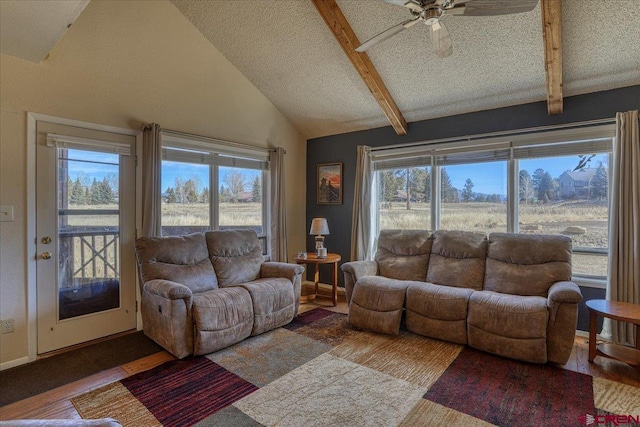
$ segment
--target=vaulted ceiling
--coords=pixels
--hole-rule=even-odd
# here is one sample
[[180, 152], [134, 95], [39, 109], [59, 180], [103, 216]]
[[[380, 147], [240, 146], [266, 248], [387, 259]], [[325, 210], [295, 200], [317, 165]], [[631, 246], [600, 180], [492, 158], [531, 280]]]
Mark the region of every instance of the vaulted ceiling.
[[[447, 16], [443, 18], [453, 43], [453, 54], [441, 59], [434, 53], [427, 27], [419, 23], [361, 54], [353, 52], [357, 44], [412, 16], [406, 8], [380, 0], [171, 0], [175, 7], [255, 86], [308, 138], [392, 125], [398, 134], [407, 130], [404, 123], [500, 107], [547, 100], [550, 113], [561, 113], [562, 97], [640, 84], [640, 0], [541, 0], [531, 12], [498, 16]], [[2, 52], [39, 62], [87, 4], [88, 0], [38, 2], [2, 0]]]
[[[313, 3], [331, 3], [331, 0], [243, 0], [227, 1], [171, 0], [174, 4], [213, 45], [218, 49], [309, 138], [390, 125], [389, 120]], [[444, 20], [453, 41], [453, 55], [439, 59], [433, 51], [426, 26], [418, 24], [367, 51], [369, 58], [405, 120], [409, 122], [524, 103], [547, 100], [547, 74], [545, 70], [545, 42], [543, 38], [543, 15], [540, 2], [532, 12], [498, 16], [446, 16]], [[640, 84], [640, 0], [562, 0], [561, 5], [561, 87], [556, 81], [555, 90], [567, 96]], [[336, 4], [360, 41], [365, 41], [382, 31], [411, 17], [406, 8], [378, 0], [336, 0]]]

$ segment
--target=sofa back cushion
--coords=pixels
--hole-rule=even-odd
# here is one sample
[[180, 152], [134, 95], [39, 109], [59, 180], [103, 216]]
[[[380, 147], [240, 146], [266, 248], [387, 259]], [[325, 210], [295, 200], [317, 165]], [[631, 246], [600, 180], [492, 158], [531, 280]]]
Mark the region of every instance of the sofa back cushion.
[[216, 230], [205, 233], [209, 255], [217, 276], [219, 285], [223, 287], [249, 282], [260, 277], [260, 270], [264, 260], [260, 243], [256, 232], [252, 230]]
[[173, 281], [184, 285], [190, 288], [192, 292], [197, 293], [217, 288], [218, 284], [216, 276], [209, 257], [204, 233], [198, 233], [181, 236], [157, 237], [143, 237], [136, 240], [136, 253], [138, 262], [140, 277], [143, 283], [155, 279], [161, 279]]
[[484, 289], [504, 293], [527, 296], [539, 296], [546, 297], [549, 289], [556, 281], [569, 281], [571, 277], [571, 239], [565, 236], [557, 235], [533, 235], [502, 233], [492, 233], [489, 237], [489, 245]]
[[486, 235], [467, 231], [454, 231], [438, 230], [433, 235], [433, 244], [426, 278], [427, 282], [443, 285], [481, 290], [483, 286], [487, 248], [487, 240]]
[[432, 241], [428, 231], [420, 230], [382, 230], [378, 238], [378, 246], [375, 258], [378, 264], [379, 275], [393, 279], [404, 280], [424, 281], [426, 276], [427, 266], [429, 262]]

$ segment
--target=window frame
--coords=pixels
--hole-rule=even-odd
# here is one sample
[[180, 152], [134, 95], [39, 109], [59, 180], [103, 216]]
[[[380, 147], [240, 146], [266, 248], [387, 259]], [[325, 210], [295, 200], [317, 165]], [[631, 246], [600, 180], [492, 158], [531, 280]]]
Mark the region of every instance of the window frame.
[[[270, 256], [271, 249], [268, 243], [271, 239], [270, 234], [269, 199], [267, 190], [271, 188], [270, 175], [269, 150], [230, 142], [191, 135], [187, 137], [170, 134], [164, 132], [162, 138], [162, 161], [170, 161], [188, 164], [209, 165], [209, 230], [220, 230], [219, 218], [220, 214], [220, 184], [219, 175], [221, 166], [225, 167], [260, 170], [262, 182], [261, 212], [262, 218], [262, 233], [257, 234], [263, 248], [263, 255]], [[159, 221], [162, 230], [162, 214]], [[162, 174], [162, 165], [160, 173]]]
[[[591, 153], [609, 154], [609, 165], [613, 164], [613, 142], [615, 138], [615, 125], [611, 123], [593, 125], [578, 124], [560, 129], [529, 129], [503, 135], [480, 135], [469, 137], [372, 148], [372, 166], [377, 182], [378, 172], [422, 166], [430, 166], [431, 178], [431, 201], [430, 230], [440, 230], [442, 209], [441, 190], [441, 167], [448, 165], [481, 163], [489, 161], [506, 160], [507, 166], [507, 232], [519, 233], [519, 160]], [[591, 286], [601, 287], [606, 284], [607, 277], [582, 274], [575, 274], [572, 279]], [[575, 255], [609, 256], [609, 248], [574, 247], [572, 251]], [[608, 197], [612, 194], [612, 170], [609, 166]], [[378, 218], [374, 224], [374, 232], [377, 236], [380, 230], [380, 222]], [[377, 207], [379, 189], [375, 186], [372, 190]], [[607, 225], [612, 219], [608, 211]], [[472, 160], [480, 159], [479, 163]], [[461, 160], [458, 164], [456, 157]]]

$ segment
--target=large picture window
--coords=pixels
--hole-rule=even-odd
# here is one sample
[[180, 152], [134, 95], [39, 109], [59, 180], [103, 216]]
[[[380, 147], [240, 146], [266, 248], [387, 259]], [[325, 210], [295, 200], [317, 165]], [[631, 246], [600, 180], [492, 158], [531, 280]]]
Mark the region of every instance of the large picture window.
[[488, 233], [495, 232], [515, 232], [533, 234], [562, 234], [571, 237], [573, 246], [573, 276], [603, 280], [607, 276], [609, 213], [609, 168], [614, 131], [611, 125], [516, 135], [508, 138], [488, 138], [465, 142], [459, 141], [418, 144], [402, 147], [384, 147], [372, 150], [378, 213], [378, 229], [453, 229]]
[[233, 147], [212, 145], [201, 142], [163, 136], [162, 190], [161, 226], [163, 235], [179, 235], [217, 229], [254, 229], [262, 241], [265, 254], [267, 250], [267, 203], [264, 189], [268, 187], [268, 151], [259, 149], [253, 150], [241, 149], [234, 151]]

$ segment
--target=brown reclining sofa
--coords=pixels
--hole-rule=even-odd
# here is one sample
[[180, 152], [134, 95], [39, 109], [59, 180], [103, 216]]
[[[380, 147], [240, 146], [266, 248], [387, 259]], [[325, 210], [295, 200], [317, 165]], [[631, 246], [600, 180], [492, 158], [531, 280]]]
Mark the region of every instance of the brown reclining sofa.
[[182, 236], [139, 238], [136, 242], [136, 252], [142, 288], [141, 314], [145, 334], [178, 358], [183, 358], [191, 354], [198, 355], [207, 354], [291, 322], [298, 312], [303, 266], [278, 262], [265, 262], [257, 234], [251, 230], [221, 230]]
[[375, 261], [357, 261], [343, 264], [346, 297], [349, 304], [349, 322], [356, 327], [391, 334], [398, 334], [402, 314], [406, 311], [406, 329], [417, 334], [462, 344], [510, 358], [537, 363], [553, 362], [564, 365], [570, 356], [575, 338], [578, 304], [583, 299], [579, 287], [571, 281], [571, 241], [567, 236], [493, 233], [488, 236], [472, 232], [439, 230], [432, 234], [427, 231], [384, 230], [380, 233]]

